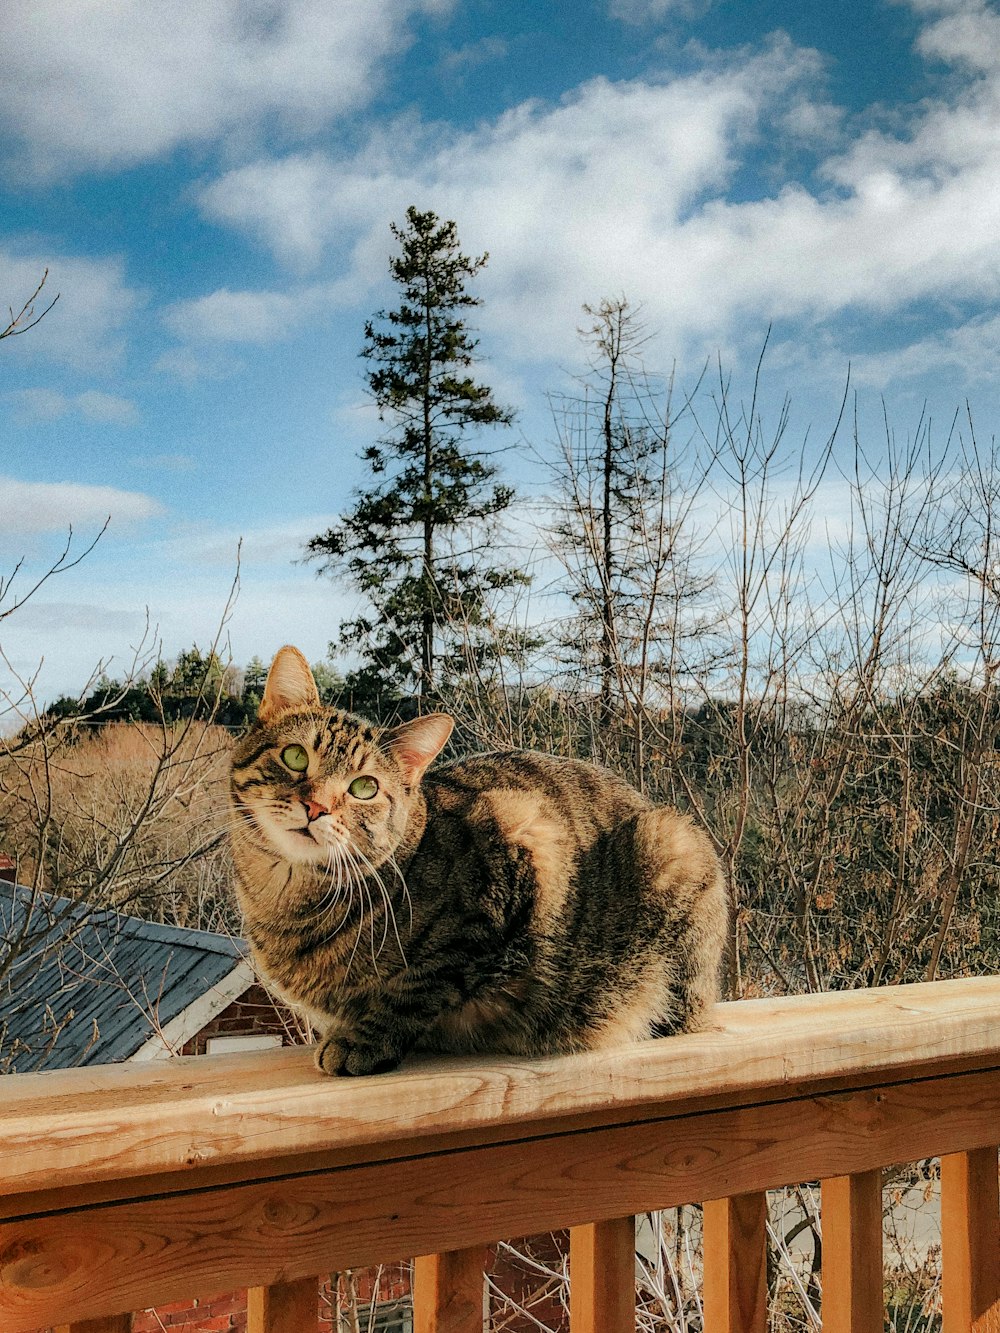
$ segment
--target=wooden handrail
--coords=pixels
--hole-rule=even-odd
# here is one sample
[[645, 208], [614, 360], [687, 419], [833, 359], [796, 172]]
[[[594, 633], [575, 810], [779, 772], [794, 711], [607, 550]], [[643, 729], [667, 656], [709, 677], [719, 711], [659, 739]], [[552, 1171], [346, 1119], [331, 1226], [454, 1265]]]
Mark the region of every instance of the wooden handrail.
[[[207, 1296], [245, 1285], [278, 1291], [256, 1321], [263, 1327], [290, 1327], [284, 1293], [319, 1272], [449, 1251], [467, 1255], [493, 1240], [562, 1226], [586, 1227], [575, 1244], [580, 1272], [591, 1269], [574, 1317], [580, 1329], [594, 1326], [596, 1308], [626, 1310], [601, 1287], [603, 1264], [624, 1272], [622, 1217], [676, 1204], [731, 1199], [734, 1207], [707, 1210], [706, 1232], [725, 1236], [726, 1260], [756, 1264], [752, 1277], [714, 1274], [712, 1301], [731, 1331], [760, 1325], [761, 1192], [798, 1181], [841, 1179], [843, 1234], [862, 1257], [872, 1172], [885, 1165], [941, 1154], [974, 1161], [976, 1188], [967, 1192], [976, 1239], [952, 1304], [973, 1310], [977, 1330], [999, 1315], [997, 1264], [974, 1256], [990, 1254], [989, 1154], [1000, 1137], [1000, 977], [722, 1005], [713, 1031], [617, 1050], [552, 1060], [418, 1060], [399, 1073], [361, 1080], [330, 1080], [316, 1073], [305, 1050], [184, 1059], [153, 1065], [107, 1067], [0, 1078], [0, 1328], [6, 1333], [91, 1320], [192, 1295]], [[838, 1282], [851, 1300], [873, 1284], [853, 1259]], [[468, 1286], [469, 1258], [424, 1264], [425, 1273], [460, 1273]]]

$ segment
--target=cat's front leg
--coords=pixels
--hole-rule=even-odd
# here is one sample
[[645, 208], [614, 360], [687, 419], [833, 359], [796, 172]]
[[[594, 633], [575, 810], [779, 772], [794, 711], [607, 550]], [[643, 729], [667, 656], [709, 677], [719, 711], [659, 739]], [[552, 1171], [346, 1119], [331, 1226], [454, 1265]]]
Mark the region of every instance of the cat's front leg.
[[328, 1013], [324, 1034], [317, 1051], [317, 1065], [323, 1072], [336, 1076], [354, 1076], [384, 1073], [396, 1068], [406, 1055], [415, 1050], [446, 1006], [454, 1007], [460, 999], [452, 981], [425, 974], [417, 981], [406, 975], [379, 992], [371, 992], [334, 1012]]
[[353, 1042], [339, 1033], [329, 1033], [321, 1042], [317, 1049], [316, 1060], [318, 1068], [330, 1076], [361, 1076], [388, 1072], [397, 1067], [404, 1055], [405, 1050], [395, 1049], [387, 1042], [375, 1044]]
[[399, 1006], [388, 1003], [386, 994], [369, 994], [365, 999], [328, 1016], [316, 1057], [319, 1070], [333, 1076], [361, 1076], [387, 1072], [397, 1067], [401, 1061], [417, 1044], [419, 1026], [399, 1012]]

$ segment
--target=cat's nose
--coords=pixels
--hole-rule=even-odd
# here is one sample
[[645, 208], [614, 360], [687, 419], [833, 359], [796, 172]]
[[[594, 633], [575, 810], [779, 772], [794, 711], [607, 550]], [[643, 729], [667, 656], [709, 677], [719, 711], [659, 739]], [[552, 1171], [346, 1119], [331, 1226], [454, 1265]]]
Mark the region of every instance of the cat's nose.
[[311, 799], [306, 799], [304, 803], [307, 813], [307, 817], [310, 823], [320, 817], [331, 813], [329, 807], [322, 804]]

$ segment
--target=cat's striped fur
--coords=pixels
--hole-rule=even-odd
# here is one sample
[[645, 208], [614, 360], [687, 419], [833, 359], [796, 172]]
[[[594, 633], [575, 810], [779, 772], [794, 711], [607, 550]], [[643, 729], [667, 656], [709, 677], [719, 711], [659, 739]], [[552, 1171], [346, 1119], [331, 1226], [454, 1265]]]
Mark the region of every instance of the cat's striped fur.
[[364, 1074], [392, 1068], [412, 1049], [509, 1052], [526, 1055], [576, 1051], [703, 1027], [715, 995], [728, 914], [721, 876], [709, 841], [684, 815], [651, 805], [621, 779], [594, 765], [527, 752], [478, 755], [423, 774], [450, 735], [451, 721], [437, 713], [387, 732], [340, 710], [322, 708], [305, 658], [285, 647], [273, 663], [257, 724], [236, 749], [232, 770], [233, 838], [239, 897], [257, 964], [276, 989], [306, 1013], [323, 1036], [318, 1059], [328, 1073]]

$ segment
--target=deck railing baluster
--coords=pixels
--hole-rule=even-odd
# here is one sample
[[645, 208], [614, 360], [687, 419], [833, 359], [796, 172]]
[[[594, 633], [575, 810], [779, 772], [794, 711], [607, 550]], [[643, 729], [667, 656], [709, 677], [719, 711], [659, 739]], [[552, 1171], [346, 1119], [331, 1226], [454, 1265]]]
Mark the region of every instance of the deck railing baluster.
[[821, 1190], [822, 1263], [822, 1333], [882, 1333], [884, 1320], [881, 1169], [823, 1180]]
[[319, 1277], [311, 1277], [288, 1283], [280, 1283], [265, 1287], [251, 1287], [247, 1294], [247, 1333], [316, 1333], [318, 1319], [319, 1291]]
[[414, 1260], [413, 1283], [414, 1333], [484, 1333], [485, 1276], [487, 1249], [477, 1246], [464, 1250], [418, 1257]]
[[574, 1227], [570, 1233], [570, 1333], [632, 1333], [635, 1327], [635, 1217], [630, 1216]]
[[998, 1157], [996, 1148], [982, 1148], [973, 1151], [946, 1155], [941, 1157], [942, 1283], [943, 1333], [1000, 1333], [1000, 1192], [998, 1188]]
[[755, 1192], [705, 1202], [703, 1216], [704, 1282], [704, 1324], [706, 1333], [767, 1333], [767, 1197], [765, 1192]]

